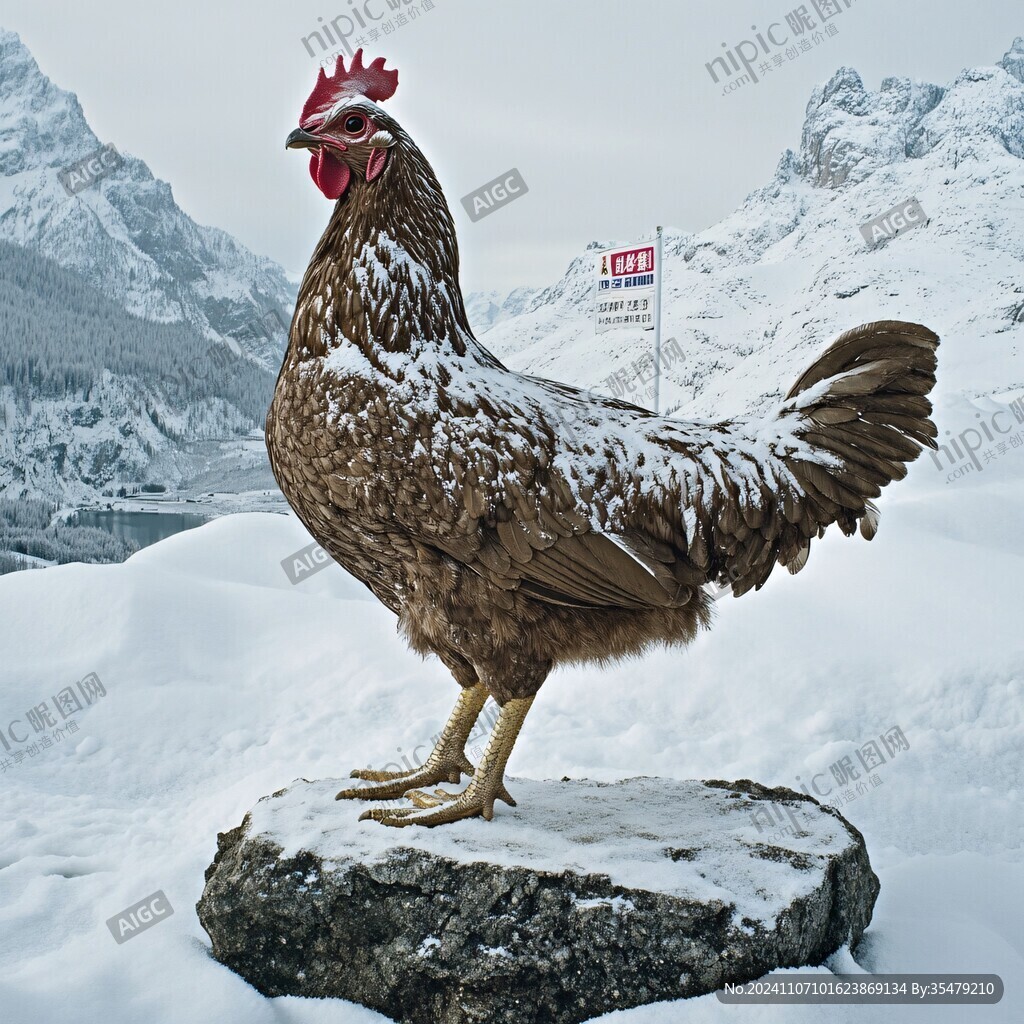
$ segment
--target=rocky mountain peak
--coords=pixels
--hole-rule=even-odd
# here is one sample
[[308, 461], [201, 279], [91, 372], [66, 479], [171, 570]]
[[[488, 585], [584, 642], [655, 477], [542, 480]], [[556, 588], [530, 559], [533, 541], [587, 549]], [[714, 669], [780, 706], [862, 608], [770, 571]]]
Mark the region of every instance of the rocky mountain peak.
[[845, 67], [839, 69], [826, 84], [815, 88], [808, 103], [796, 165], [798, 172], [816, 186], [833, 189], [864, 179], [880, 167], [907, 159], [920, 130], [920, 122], [942, 99], [944, 91], [939, 87], [900, 77], [887, 77], [877, 92], [867, 91], [857, 71]]
[[266, 331], [264, 324], [287, 323], [295, 292], [281, 267], [269, 259], [255, 255], [223, 231], [196, 224], [175, 202], [170, 184], [155, 178], [144, 161], [121, 151], [119, 166], [71, 196], [60, 179], [61, 172], [113, 140], [100, 140], [90, 128], [76, 95], [52, 84], [17, 34], [0, 28], [0, 238], [35, 251], [76, 272], [131, 313], [155, 322], [187, 324], [211, 340], [223, 340], [269, 369], [276, 370], [284, 342], [284, 330]]
[[76, 96], [57, 87], [44, 75], [30, 52], [16, 33], [0, 28], [0, 176], [14, 175], [34, 167], [62, 166], [75, 156], [95, 150], [100, 144], [88, 125]]
[[1024, 156], [1024, 38], [1018, 37], [997, 65], [965, 69], [948, 88], [903, 77], [886, 77], [877, 92], [866, 89], [857, 71], [847, 67], [840, 68], [827, 83], [814, 89], [807, 107], [799, 153], [794, 163], [798, 173], [816, 187], [835, 189], [861, 182], [878, 170], [940, 150], [938, 156], [954, 166], [968, 154], [979, 155], [993, 144], [1014, 156]]
[[998, 63], [1000, 67], [1019, 81], [1024, 83], [1024, 37], [1018, 36], [1014, 40], [1010, 48]]

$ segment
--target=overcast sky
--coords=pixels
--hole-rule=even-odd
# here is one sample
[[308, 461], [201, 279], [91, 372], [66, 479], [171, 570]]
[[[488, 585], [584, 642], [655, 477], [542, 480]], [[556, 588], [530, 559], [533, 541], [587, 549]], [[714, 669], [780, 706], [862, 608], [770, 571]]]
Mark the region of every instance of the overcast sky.
[[[661, 224], [696, 231], [718, 221], [772, 175], [783, 149], [796, 147], [810, 89], [845, 64], [857, 69], [871, 89], [889, 74], [946, 84], [965, 66], [994, 63], [1024, 30], [1024, 9], [1018, 0], [936, 0], [898, 5], [884, 0], [855, 0], [831, 19], [837, 31], [791, 61], [784, 54], [794, 36], [785, 19], [795, 0], [434, 0], [430, 11], [417, 0], [420, 16], [365, 46], [368, 57], [383, 56], [400, 71], [400, 86], [387, 108], [416, 140], [435, 168], [457, 220], [465, 290], [551, 283], [589, 240], [631, 240]], [[318, 63], [301, 40], [357, 6], [390, 20], [393, 0], [172, 0], [166, 3], [3, 0], [0, 25], [19, 32], [49, 78], [77, 94], [99, 138], [146, 160], [155, 175], [170, 182], [178, 203], [197, 221], [226, 229], [252, 248], [301, 273], [331, 209], [308, 176], [305, 156], [282, 148], [316, 76]], [[756, 33], [784, 65], [725, 96], [704, 65], [727, 51], [757, 51]], [[528, 184], [529, 194], [473, 224], [459, 198], [515, 166]]]

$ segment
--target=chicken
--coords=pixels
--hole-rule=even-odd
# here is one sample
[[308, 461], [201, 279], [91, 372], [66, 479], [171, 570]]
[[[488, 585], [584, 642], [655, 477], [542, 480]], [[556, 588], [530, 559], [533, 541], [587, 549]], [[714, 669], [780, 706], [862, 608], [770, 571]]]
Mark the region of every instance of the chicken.
[[[379, 58], [364, 68], [361, 51], [319, 78], [286, 147], [310, 150], [310, 175], [335, 208], [302, 281], [285, 357], [265, 426], [274, 476], [298, 517], [327, 551], [397, 616], [399, 630], [415, 651], [439, 657], [461, 688], [458, 702], [425, 764], [405, 772], [353, 771], [358, 783], [337, 798], [389, 801], [361, 815], [391, 826], [432, 825], [493, 813], [496, 799], [515, 804], [503, 778], [510, 752], [537, 692], [555, 665], [609, 661], [662, 645], [685, 645], [711, 621], [711, 584], [730, 585], [736, 596], [762, 586], [777, 563], [796, 573], [807, 560], [811, 541], [832, 524], [871, 539], [879, 522], [872, 499], [937, 437], [927, 396], [935, 381], [937, 335], [920, 325], [890, 321], [866, 324], [842, 334], [801, 376], [769, 416], [701, 422], [664, 418], [631, 404], [509, 370], [472, 336], [459, 284], [459, 257], [453, 221], [433, 170], [408, 134], [380, 105], [395, 93], [398, 75]], [[478, 767], [466, 759], [465, 742], [489, 694], [501, 710]], [[432, 787], [460, 781], [464, 773], [470, 781], [460, 793]]]

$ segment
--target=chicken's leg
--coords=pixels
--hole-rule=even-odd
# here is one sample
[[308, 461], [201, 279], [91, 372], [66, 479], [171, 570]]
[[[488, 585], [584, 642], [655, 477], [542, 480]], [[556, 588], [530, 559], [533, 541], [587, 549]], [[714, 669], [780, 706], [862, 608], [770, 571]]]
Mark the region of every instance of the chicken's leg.
[[412, 808], [370, 808], [360, 816], [360, 820], [371, 819], [387, 825], [399, 827], [414, 824], [432, 826], [470, 817], [481, 816], [488, 820], [492, 819], [495, 800], [500, 798], [510, 805], [516, 806], [504, 785], [504, 770], [524, 720], [533, 702], [534, 697], [510, 700], [503, 706], [482, 759], [466, 789], [458, 795], [439, 791], [434, 795], [414, 791], [406, 794], [419, 806]]
[[373, 783], [343, 790], [336, 795], [336, 799], [387, 799], [399, 797], [415, 786], [434, 785], [441, 782], [458, 783], [463, 773], [471, 776], [474, 770], [464, 751], [466, 741], [487, 699], [488, 692], [480, 682], [470, 687], [464, 687], [437, 743], [424, 764], [418, 768], [405, 772], [392, 772], [358, 769], [351, 772], [351, 777]]

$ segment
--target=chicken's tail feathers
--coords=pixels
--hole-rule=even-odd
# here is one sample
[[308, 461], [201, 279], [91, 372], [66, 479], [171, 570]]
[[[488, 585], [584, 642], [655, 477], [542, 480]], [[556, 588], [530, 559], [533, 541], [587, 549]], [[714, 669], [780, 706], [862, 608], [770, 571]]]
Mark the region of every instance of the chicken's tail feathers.
[[[781, 413], [800, 418], [794, 434], [826, 456], [824, 461], [787, 457], [786, 464], [815, 508], [814, 518], [820, 523], [836, 522], [848, 536], [860, 525], [861, 534], [871, 540], [878, 526], [878, 512], [870, 499], [878, 497], [883, 486], [906, 475], [906, 465], [918, 457], [923, 447], [936, 448], [937, 430], [930, 417], [933, 408], [927, 397], [935, 383], [937, 335], [923, 325], [897, 321], [867, 323], [843, 333], [796, 381], [786, 397]], [[779, 553], [779, 561], [795, 573], [806, 560], [806, 544]]]

